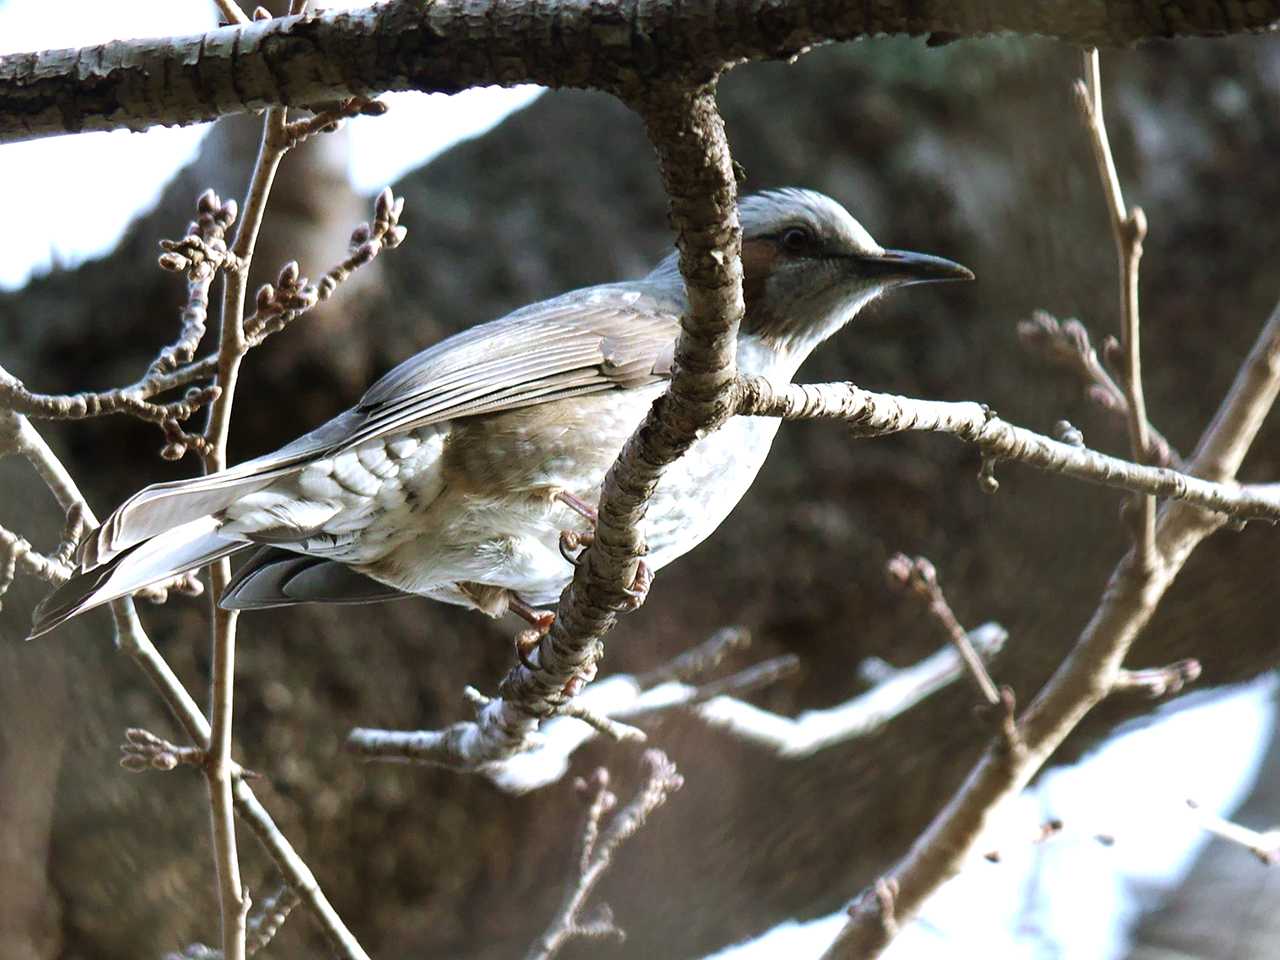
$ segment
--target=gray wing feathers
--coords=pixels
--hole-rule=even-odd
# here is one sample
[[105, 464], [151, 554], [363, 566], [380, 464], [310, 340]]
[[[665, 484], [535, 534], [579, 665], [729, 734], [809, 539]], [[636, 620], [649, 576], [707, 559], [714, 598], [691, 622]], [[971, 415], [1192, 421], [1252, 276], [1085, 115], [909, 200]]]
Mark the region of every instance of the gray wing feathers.
[[261, 609], [311, 602], [346, 603], [366, 603], [405, 598], [409, 595], [371, 579], [340, 563], [269, 547], [257, 552], [239, 569], [219, 603], [228, 610]]
[[[516, 311], [504, 318], [454, 335], [399, 365], [373, 385], [357, 406], [275, 452], [210, 476], [152, 485], [130, 498], [82, 542], [79, 557], [82, 576], [125, 556], [138, 545], [205, 517], [217, 528], [222, 511], [241, 498], [261, 490], [319, 458], [330, 456], [371, 440], [454, 419], [509, 410], [591, 392], [643, 386], [669, 377], [683, 303], [665, 289], [642, 283], [581, 290]], [[355, 581], [344, 584], [336, 571], [317, 567], [290, 571], [292, 590], [314, 592], [317, 598], [360, 595]], [[103, 591], [77, 576], [56, 593], [67, 596], [71, 582], [93, 590], [68, 616], [105, 600]], [[155, 569], [153, 582], [199, 565], [184, 558], [185, 566], [162, 570], [151, 556], [145, 569]]]

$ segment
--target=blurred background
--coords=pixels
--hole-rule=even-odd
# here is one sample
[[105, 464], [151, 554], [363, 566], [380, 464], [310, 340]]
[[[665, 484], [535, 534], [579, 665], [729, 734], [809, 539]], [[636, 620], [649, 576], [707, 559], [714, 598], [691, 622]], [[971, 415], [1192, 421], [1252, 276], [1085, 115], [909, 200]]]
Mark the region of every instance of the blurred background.
[[[881, 303], [817, 355], [800, 374], [929, 398], [984, 400], [1010, 420], [1044, 431], [1065, 416], [1098, 448], [1123, 453], [1128, 443], [1082, 401], [1079, 385], [1022, 351], [1014, 327], [1037, 307], [1083, 319], [1098, 339], [1117, 328], [1116, 266], [1098, 179], [1069, 94], [1079, 55], [1064, 45], [1031, 39], [967, 40], [932, 49], [919, 40], [878, 39], [733, 71], [721, 85], [728, 132], [748, 190], [792, 184], [818, 188], [843, 201], [882, 243], [950, 256], [976, 270], [978, 283], [908, 291]], [[1188, 797], [1260, 830], [1273, 824], [1280, 781], [1273, 705], [1280, 636], [1275, 530], [1216, 534], [1194, 557], [1128, 663], [1147, 667], [1194, 655], [1205, 668], [1193, 694], [1164, 705], [1118, 696], [1095, 713], [1002, 822], [998, 863], [977, 862], [941, 892], [891, 949], [890, 957], [1250, 958], [1274, 955], [1280, 885], [1245, 849], [1208, 841], [1184, 804]], [[386, 367], [447, 334], [568, 288], [643, 274], [671, 244], [657, 171], [638, 119], [603, 94], [481, 90], [453, 97], [393, 96], [391, 113], [313, 142], [285, 160], [256, 262], [262, 282], [295, 257], [312, 277], [336, 261], [385, 182], [405, 196], [408, 240], [344, 287], [338, 297], [249, 357], [233, 426], [234, 458], [262, 453], [345, 407]], [[727, 623], [747, 626], [756, 641], [731, 667], [790, 651], [804, 668], [751, 699], [788, 716], [858, 694], [857, 663], [872, 655], [904, 667], [935, 651], [946, 639], [919, 608], [885, 589], [884, 560], [898, 550], [930, 556], [963, 623], [1000, 620], [1012, 636], [992, 671], [1027, 703], [1076, 638], [1125, 546], [1116, 494], [1005, 465], [997, 496], [978, 491], [974, 451], [939, 436], [855, 441], [834, 424], [787, 425], [759, 482], [716, 537], [660, 576], [646, 606], [611, 635], [604, 672], [651, 670]], [[291, 609], [242, 619], [237, 692], [237, 757], [264, 777], [254, 787], [372, 956], [494, 958], [520, 955], [557, 906], [576, 840], [579, 805], [567, 780], [519, 798], [450, 771], [358, 763], [339, 749], [351, 726], [436, 727], [465, 717], [464, 684], [490, 690], [509, 665], [514, 625], [417, 600], [358, 609]], [[650, 738], [678, 763], [687, 784], [622, 853], [600, 892], [628, 933], [627, 943], [570, 947], [563, 956], [699, 958], [789, 924], [734, 958], [816, 956], [833, 934], [842, 902], [891, 866], [959, 783], [986, 741], [967, 686], [954, 684], [875, 734], [798, 761], [781, 761], [676, 714], [651, 727]], [[217, 936], [205, 785], [190, 772], [133, 776], [116, 765], [126, 726], [180, 736], [143, 676], [112, 648], [108, 616], [100, 611], [35, 644], [21, 643], [42, 585], [19, 579], [0, 615], [0, 958], [142, 958]], [[1280, 46], [1271, 38], [1155, 44], [1102, 56], [1108, 122], [1126, 194], [1151, 220], [1141, 275], [1148, 401], [1154, 423], [1182, 450], [1190, 450], [1277, 296]], [[36, 390], [69, 391], [131, 383], [175, 330], [184, 284], [154, 267], [157, 239], [181, 235], [201, 189], [242, 196], [259, 124], [233, 117], [210, 127], [63, 138], [0, 148], [0, 363]], [[211, 3], [0, 1], [0, 52], [210, 29]], [[100, 514], [145, 482], [189, 475], [195, 464], [162, 462], [154, 427], [111, 419], [45, 429]], [[208, 672], [204, 600], [179, 599], [141, 612], [154, 641], [201, 700]], [[63, 519], [27, 467], [0, 460], [0, 522], [50, 549]], [[607, 763], [624, 797], [636, 779], [637, 755], [597, 743], [575, 756], [573, 774]], [[299, 913], [266, 952], [281, 959], [324, 955], [316, 930]], [[1245, 480], [1280, 476], [1280, 448], [1273, 424], [1246, 465]], [[272, 869], [247, 833], [240, 842], [247, 884], [266, 892]], [[1038, 823], [1062, 820], [1054, 838], [1033, 844]]]

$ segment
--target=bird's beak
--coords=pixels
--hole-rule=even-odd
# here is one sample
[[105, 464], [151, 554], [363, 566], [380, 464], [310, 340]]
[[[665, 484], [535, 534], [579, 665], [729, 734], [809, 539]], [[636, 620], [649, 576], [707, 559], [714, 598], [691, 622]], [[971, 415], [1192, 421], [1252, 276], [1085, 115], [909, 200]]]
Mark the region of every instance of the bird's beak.
[[857, 258], [860, 270], [864, 275], [879, 278], [887, 284], [900, 285], [943, 281], [974, 280], [974, 272], [959, 264], [941, 257], [901, 250], [887, 250], [880, 254], [862, 256]]

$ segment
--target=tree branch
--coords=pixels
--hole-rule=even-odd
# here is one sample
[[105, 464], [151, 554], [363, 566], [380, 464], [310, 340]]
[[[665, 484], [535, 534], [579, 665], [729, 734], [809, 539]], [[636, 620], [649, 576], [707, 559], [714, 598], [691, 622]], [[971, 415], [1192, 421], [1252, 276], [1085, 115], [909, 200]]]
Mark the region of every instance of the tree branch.
[[1129, 0], [1084, 4], [1069, 0], [998, 0], [961, 4], [938, 0], [852, 4], [839, 0], [684, 0], [656, 5], [637, 0], [596, 0], [554, 8], [529, 0], [399, 0], [361, 10], [267, 20], [186, 37], [118, 42], [81, 49], [15, 54], [0, 58], [0, 142], [73, 132], [196, 123], [272, 105], [299, 106], [397, 90], [453, 93], [472, 86], [535, 83], [554, 88], [596, 88], [631, 98], [666, 81], [705, 84], [725, 68], [747, 60], [788, 59], [822, 43], [884, 34], [982, 36], [1006, 32], [1045, 35], [1082, 45], [1128, 45], [1144, 39], [1267, 31], [1280, 21], [1280, 0], [1225, 4], [1178, 0], [1155, 4]]
[[588, 806], [580, 840], [576, 875], [568, 881], [562, 905], [544, 933], [530, 946], [525, 960], [550, 960], [572, 939], [625, 939], [625, 934], [613, 921], [612, 910], [602, 904], [591, 919], [584, 918], [583, 911], [591, 894], [611, 865], [618, 848], [644, 826], [649, 816], [683, 785], [683, 780], [673, 763], [660, 750], [652, 749], [644, 752], [645, 780], [633, 799], [606, 823], [602, 823], [604, 815], [616, 806], [617, 798], [609, 789], [609, 773], [603, 766], [597, 769], [590, 781], [580, 780], [575, 785]]
[[[290, 887], [297, 894], [319, 926], [336, 955], [347, 960], [368, 960], [367, 956], [325, 896], [312, 873], [243, 779], [235, 778], [233, 792], [235, 811], [252, 829]], [[118, 650], [130, 656], [151, 681], [190, 740], [201, 752], [209, 749], [210, 725], [203, 712], [146, 634], [138, 618], [132, 600], [126, 598], [111, 603]], [[73, 478], [27, 419], [0, 407], [0, 452], [8, 448], [27, 458], [64, 511], [81, 510], [84, 521], [91, 526], [98, 524]]]
[[[1238, 519], [1280, 520], [1280, 493], [1274, 485], [1236, 485], [1224, 473], [1219, 483], [1202, 479], [1194, 465], [1189, 473], [1131, 463], [1082, 446], [1056, 440], [1006, 422], [985, 406], [974, 402], [931, 401], [866, 391], [850, 383], [776, 385], [758, 376], [739, 379], [737, 410], [740, 415], [773, 416], [789, 420], [831, 418], [848, 421], [859, 437], [881, 436], [910, 431], [928, 431], [948, 434], [977, 446], [988, 459], [1020, 462], [1050, 472], [1111, 487], [1173, 499]], [[1265, 337], [1254, 350], [1263, 352], [1247, 366], [1280, 367], [1280, 357], [1265, 346]], [[1260, 412], [1252, 402], [1248, 410], [1232, 415], [1260, 423]], [[1280, 325], [1280, 308], [1272, 320]], [[1261, 395], [1251, 389], [1250, 398]]]
[[[1084, 80], [1077, 80], [1074, 87], [1077, 103], [1088, 131], [1104, 192], [1119, 264], [1120, 281], [1122, 382], [1132, 457], [1136, 461], [1144, 464], [1153, 462], [1151, 433], [1146, 410], [1140, 354], [1139, 267], [1147, 226], [1146, 216], [1140, 207], [1126, 208], [1103, 114], [1099, 55], [1095, 48], [1083, 52]], [[1154, 563], [1156, 498], [1146, 495], [1135, 499], [1137, 521], [1134, 533], [1141, 567], [1145, 569]]]
[[[1154, 564], [1145, 569], [1133, 550], [1118, 564], [1095, 611], [1072, 651], [1015, 725], [1024, 748], [1014, 754], [997, 743], [987, 749], [961, 787], [915, 842], [907, 856], [850, 907], [850, 919], [824, 956], [825, 960], [878, 957], [903, 921], [911, 917], [934, 890], [959, 871], [986, 826], [1004, 800], [1020, 792], [1089, 710], [1111, 692], [1131, 685], [1121, 666], [1130, 647], [1155, 612], [1158, 604], [1195, 547], [1225, 520], [1190, 501], [1165, 504], [1157, 519]], [[1190, 467], [1193, 474], [1214, 474], [1224, 483], [1232, 479], [1280, 388], [1280, 312], [1270, 317], [1204, 436]]]

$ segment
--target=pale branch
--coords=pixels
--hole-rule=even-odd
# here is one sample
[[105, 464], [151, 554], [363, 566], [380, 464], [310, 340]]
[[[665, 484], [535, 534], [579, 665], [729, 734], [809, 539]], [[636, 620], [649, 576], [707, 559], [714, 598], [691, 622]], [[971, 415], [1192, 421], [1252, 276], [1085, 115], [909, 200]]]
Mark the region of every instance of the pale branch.
[[71, 575], [71, 568], [67, 561], [55, 555], [47, 555], [35, 550], [31, 543], [17, 533], [0, 526], [0, 608], [4, 596], [17, 574], [32, 576], [50, 583], [62, 582]]
[[[250, 826], [284, 878], [320, 927], [336, 956], [349, 960], [369, 959], [327, 899], [311, 871], [284, 836], [243, 778], [234, 780], [235, 811]], [[139, 620], [132, 601], [128, 597], [110, 604], [118, 649], [129, 656], [150, 679], [193, 744], [203, 752], [209, 748], [210, 727], [205, 715], [148, 637]], [[75, 512], [89, 527], [98, 524], [73, 478], [28, 420], [0, 406], [0, 452], [12, 451], [26, 457], [65, 513]]]
[[[1125, 206], [1121, 187], [1109, 140], [1103, 112], [1099, 56], [1096, 48], [1083, 51], [1084, 80], [1077, 80], [1074, 86], [1076, 101], [1088, 131], [1105, 196], [1119, 263], [1121, 320], [1120, 354], [1122, 362], [1121, 384], [1125, 396], [1131, 452], [1134, 460], [1143, 464], [1151, 462], [1151, 440], [1142, 379], [1138, 283], [1142, 244], [1147, 232], [1147, 219], [1141, 208]], [[1154, 496], [1135, 497], [1136, 523], [1134, 535], [1140, 563], [1146, 568], [1155, 562], [1155, 534], [1156, 504]]]
[[941, 626], [965, 665], [979, 693], [988, 705], [995, 706], [1001, 704], [1001, 696], [981, 657], [974, 648], [968, 634], [955, 615], [940, 586], [934, 565], [926, 557], [909, 558], [900, 552], [891, 557], [886, 567], [891, 585], [902, 590], [908, 590], [925, 603], [928, 611]]
[[655, 669], [636, 677], [636, 682], [642, 690], [669, 680], [692, 682], [709, 673], [717, 667], [732, 653], [748, 648], [752, 641], [751, 634], [745, 628], [735, 626], [720, 628], [706, 640]]
[[251, 22], [249, 17], [245, 14], [239, 5], [235, 0], [214, 0], [215, 3], [224, 20], [230, 24], [245, 24]]
[[66, 420], [91, 418], [111, 414], [125, 414], [147, 422], [162, 424], [168, 420], [184, 421], [209, 404], [217, 395], [217, 387], [190, 388], [180, 400], [162, 403], [151, 402], [148, 397], [149, 383], [145, 380], [127, 387], [95, 392], [82, 392], [66, 395], [34, 393], [18, 380], [10, 379], [0, 382], [0, 405], [34, 419]]
[[[708, 724], [736, 737], [757, 744], [785, 758], [806, 757], [838, 744], [869, 735], [934, 693], [954, 682], [967, 672], [967, 667], [953, 646], [947, 646], [917, 664], [901, 669], [887, 668], [875, 660], [871, 669], [877, 680], [870, 690], [832, 708], [807, 711], [794, 718], [783, 717], [739, 700], [723, 696], [712, 699], [695, 708], [696, 715]], [[982, 657], [991, 658], [1001, 649], [1007, 638], [1007, 632], [999, 624], [987, 623], [969, 633], [969, 641]]]
[[266, 283], [256, 292], [254, 313], [244, 320], [245, 343], [251, 348], [258, 345], [302, 316], [320, 302], [328, 300], [353, 272], [370, 263], [383, 251], [397, 248], [407, 235], [407, 229], [399, 223], [404, 201], [386, 187], [375, 201], [374, 221], [358, 225], [351, 235], [348, 257], [331, 268], [316, 285], [300, 275], [299, 265], [292, 260], [282, 268], [274, 286]]
[[[1099, 357], [1086, 328], [1079, 320], [1072, 318], [1060, 322], [1045, 310], [1035, 310], [1030, 319], [1017, 323], [1017, 334], [1023, 346], [1051, 363], [1072, 373], [1080, 382], [1089, 401], [1120, 421], [1122, 430], [1128, 430], [1129, 410], [1127, 398]], [[1148, 418], [1148, 445], [1147, 462], [1157, 466], [1170, 466], [1181, 469], [1184, 465], [1181, 455], [1161, 432], [1151, 425]], [[1104, 353], [1120, 353], [1119, 341], [1108, 337], [1103, 346]]]
[[1184, 659], [1162, 667], [1132, 670], [1123, 668], [1117, 672], [1112, 689], [1116, 692], [1130, 690], [1140, 692], [1150, 698], [1156, 699], [1179, 693], [1184, 687], [1198, 679], [1202, 671], [1199, 661], [1192, 659]]
[[[247, 917], [246, 956], [253, 956], [267, 947], [281, 928], [291, 912], [301, 902], [298, 896], [286, 883], [260, 901], [254, 901]], [[167, 954], [163, 960], [224, 960], [223, 951], [199, 943], [192, 943], [180, 951]]]
[[[1216, 481], [1226, 481], [1235, 477], [1254, 438], [1273, 406], [1280, 391], [1280, 303], [1277, 303], [1232, 385], [1229, 394], [1217, 411], [1213, 421], [1202, 437], [1191, 458], [1191, 472], [1197, 476]], [[1280, 492], [1280, 483], [1256, 484], [1255, 489], [1275, 495]]]
[[197, 199], [197, 220], [189, 225], [185, 236], [180, 240], [160, 240], [162, 252], [158, 262], [162, 269], [186, 275], [188, 282], [188, 300], [181, 315], [179, 336], [174, 343], [163, 349], [149, 368], [145, 379], [167, 374], [190, 362], [206, 330], [209, 302], [209, 289], [218, 270], [235, 266], [232, 255], [226, 246], [226, 233], [236, 221], [238, 207], [234, 199], [223, 202], [213, 190], [208, 189]]
[[526, 953], [526, 960], [550, 960], [572, 939], [625, 939], [625, 933], [614, 924], [611, 910], [603, 904], [591, 915], [584, 914], [584, 908], [593, 891], [610, 867], [620, 846], [643, 828], [649, 816], [683, 785], [683, 779], [672, 762], [659, 750], [651, 749], [644, 752], [645, 780], [631, 801], [605, 823], [603, 818], [617, 805], [617, 797], [609, 789], [609, 773], [604, 767], [598, 768], [590, 780], [577, 780], [575, 787], [586, 803], [585, 821], [580, 835], [575, 874], [568, 879], [562, 904], [548, 926]]
[[[210, 732], [202, 768], [207, 782], [211, 811], [213, 846], [221, 908], [222, 948], [226, 960], [244, 960], [248, 901], [241, 878], [234, 816], [232, 746], [234, 675], [238, 612], [221, 608], [219, 601], [231, 579], [230, 560], [222, 557], [209, 567], [211, 644]], [[268, 108], [263, 120], [261, 141], [241, 216], [224, 271], [219, 331], [217, 383], [222, 391], [211, 407], [204, 435], [203, 465], [207, 474], [227, 467], [227, 444], [240, 364], [250, 348], [243, 325], [248, 275], [274, 177], [288, 148], [284, 132], [287, 120], [285, 108]]]
[[1247, 485], [1202, 479], [1194, 469], [1189, 472], [1132, 463], [1088, 448], [1050, 438], [1006, 422], [986, 406], [973, 402], [932, 401], [866, 391], [850, 383], [778, 385], [757, 376], [739, 379], [737, 410], [740, 415], [771, 416], [791, 420], [824, 418], [848, 421], [858, 437], [884, 436], [907, 431], [927, 431], [947, 434], [975, 445], [988, 460], [1020, 462], [1039, 469], [1106, 486], [1167, 498], [1240, 520], [1260, 519], [1272, 522], [1280, 521], [1280, 491], [1268, 484]]
[[[954, 648], [946, 647], [911, 667], [895, 668], [874, 657], [859, 665], [858, 677], [872, 688], [832, 708], [804, 712], [793, 719], [767, 711], [740, 700], [738, 696], [776, 681], [796, 671], [799, 661], [793, 656], [776, 657], [719, 679], [694, 684], [688, 675], [690, 662], [682, 657], [646, 675], [613, 675], [588, 686], [572, 703], [593, 717], [633, 724], [676, 710], [687, 711], [709, 725], [785, 757], [802, 757], [871, 733], [961, 677], [966, 669]], [[560, 780], [568, 771], [572, 754], [602, 731], [566, 711], [546, 722], [526, 750], [483, 768], [483, 774], [504, 791], [519, 794], [543, 787]], [[447, 731], [394, 731], [357, 728], [350, 733], [346, 748], [367, 760], [438, 764]], [[1001, 649], [1008, 636], [1001, 626], [989, 623], [976, 628], [969, 636], [982, 657], [990, 659]], [[702, 655], [742, 633], [722, 631], [693, 652]], [[468, 694], [468, 701], [481, 708], [489, 701], [477, 694]]]
[[1238, 845], [1246, 849], [1265, 865], [1272, 866], [1280, 862], [1280, 830], [1274, 829], [1263, 832], [1257, 831], [1219, 816], [1201, 808], [1198, 802], [1189, 798], [1185, 803], [1205, 831], [1219, 838]]
[[199, 768], [205, 763], [205, 751], [198, 747], [177, 745], [142, 728], [128, 728], [125, 741], [121, 746], [120, 766], [132, 772], [155, 771], [170, 771], [181, 765], [187, 765]]
[[185, 37], [116, 42], [90, 48], [15, 54], [0, 58], [0, 142], [73, 132], [196, 123], [274, 105], [302, 106], [400, 90], [453, 93], [474, 86], [532, 83], [554, 88], [594, 88], [629, 96], [672, 81], [690, 85], [709, 82], [727, 67], [750, 60], [791, 58], [818, 44], [889, 34], [958, 38], [1010, 33], [1051, 36], [1079, 45], [1128, 45], [1144, 39], [1267, 31], [1280, 21], [1280, 0], [1225, 4], [1178, 0], [1156, 4], [1127, 0], [1082, 5], [1074, 0], [991, 0], [965, 4], [908, 0], [853, 5], [839, 0], [676, 0], [658, 5], [635, 0], [595, 1], [551, 7], [528, 0], [397, 0], [363, 9], [266, 20]]
[[[894, 868], [850, 906], [850, 918], [824, 956], [825, 960], [878, 957], [901, 923], [915, 914], [929, 895], [959, 871], [1002, 803], [1021, 791], [1090, 709], [1125, 682], [1121, 664], [1133, 643], [1155, 614], [1158, 604], [1196, 546], [1225, 522], [1212, 506], [1186, 501], [1165, 504], [1157, 519], [1154, 564], [1142, 565], [1132, 550], [1116, 567], [1096, 610], [1067, 657], [1016, 723], [1022, 749], [1013, 753], [1000, 742], [987, 748], [965, 781]], [[1192, 474], [1231, 482], [1280, 390], [1280, 312], [1270, 317], [1188, 465]]]

